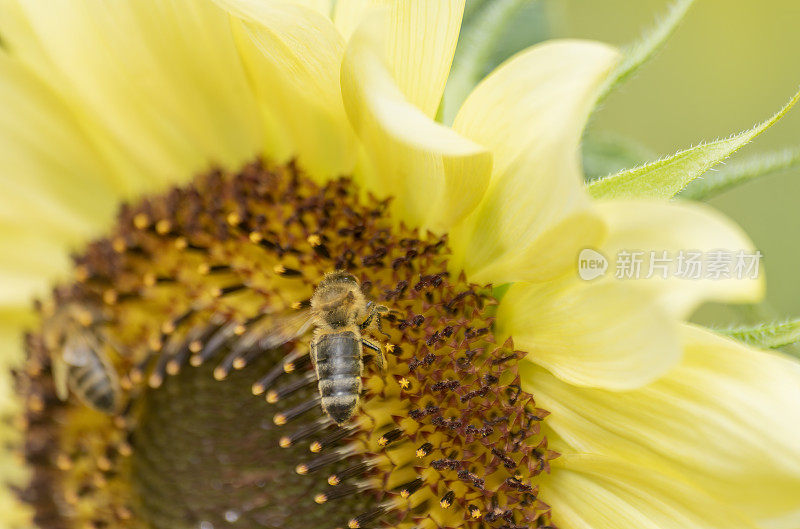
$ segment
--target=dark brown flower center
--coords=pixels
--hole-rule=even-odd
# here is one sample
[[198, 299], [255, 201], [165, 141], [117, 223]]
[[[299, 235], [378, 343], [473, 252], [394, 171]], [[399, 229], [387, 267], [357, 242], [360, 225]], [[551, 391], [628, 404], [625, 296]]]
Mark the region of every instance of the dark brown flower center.
[[[19, 383], [28, 396], [28, 458], [35, 471], [33, 481], [23, 496], [35, 506], [41, 527], [243, 528], [472, 527], [531, 528], [550, 525], [549, 508], [538, 499], [537, 478], [554, 456], [538, 428], [546, 414], [520, 388], [516, 365], [522, 354], [509, 342], [497, 345], [491, 330], [496, 302], [490, 288], [474, 285], [448, 271], [446, 239], [395, 225], [387, 215], [386, 202], [359, 198], [357, 188], [346, 178], [318, 185], [290, 165], [266, 168], [257, 162], [232, 175], [213, 173], [197, 178], [192, 184], [123, 208], [109, 238], [93, 242], [76, 261], [76, 282], [55, 289], [53, 300], [42, 303], [43, 329], [28, 337], [30, 361]], [[285, 322], [302, 313], [323, 275], [338, 269], [352, 272], [367, 299], [389, 307], [381, 332], [375, 327], [364, 328], [365, 337], [385, 347], [388, 365], [381, 371], [365, 349], [363, 387], [355, 417], [338, 427], [321, 409], [316, 375], [308, 355], [309, 335], [273, 339]], [[66, 366], [69, 399], [56, 398], [56, 381]], [[81, 364], [81, 344], [91, 352]]]

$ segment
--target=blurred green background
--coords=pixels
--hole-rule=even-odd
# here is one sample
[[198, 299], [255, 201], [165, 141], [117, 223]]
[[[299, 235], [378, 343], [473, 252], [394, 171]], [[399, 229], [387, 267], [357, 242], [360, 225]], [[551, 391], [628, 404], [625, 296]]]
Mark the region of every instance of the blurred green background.
[[[747, 128], [767, 118], [781, 107], [800, 86], [800, 2], [796, 0], [697, 0], [687, 17], [667, 44], [636, 76], [610, 97], [594, 118], [593, 128], [634, 138], [660, 155], [667, 154], [705, 140], [716, 139]], [[763, 253], [768, 287], [766, 316], [800, 316], [800, 168], [777, 174], [743, 185], [709, 201], [740, 223]], [[550, 16], [552, 36], [590, 38], [621, 45], [635, 40], [669, 4], [663, 0], [541, 0]], [[786, 117], [739, 153], [744, 155], [785, 147], [800, 147], [800, 108], [795, 107]], [[698, 316], [702, 320], [734, 319], [743, 315], [728, 311], [707, 309]]]

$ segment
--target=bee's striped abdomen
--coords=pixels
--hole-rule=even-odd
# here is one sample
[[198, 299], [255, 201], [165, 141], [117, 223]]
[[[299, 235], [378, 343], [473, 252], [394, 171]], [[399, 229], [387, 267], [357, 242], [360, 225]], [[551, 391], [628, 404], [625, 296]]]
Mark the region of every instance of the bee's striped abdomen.
[[96, 354], [91, 354], [86, 364], [81, 366], [69, 366], [68, 375], [71, 389], [78, 398], [87, 405], [104, 413], [113, 413], [117, 406], [117, 398], [116, 383], [110, 370]]
[[351, 331], [323, 334], [318, 337], [313, 345], [316, 355], [316, 367], [323, 410], [335, 421], [340, 424], [344, 422], [352, 416], [358, 403], [359, 396], [361, 389], [361, 372], [362, 368], [361, 353], [361, 338]]

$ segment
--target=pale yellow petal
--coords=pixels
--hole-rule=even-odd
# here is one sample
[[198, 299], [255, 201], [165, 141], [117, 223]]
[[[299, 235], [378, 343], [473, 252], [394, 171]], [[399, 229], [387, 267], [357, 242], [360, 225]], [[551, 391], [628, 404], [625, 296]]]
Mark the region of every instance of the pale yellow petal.
[[765, 525], [787, 528], [798, 521], [800, 510], [800, 399], [800, 364], [786, 357], [753, 349], [699, 328], [687, 326], [682, 330], [685, 347], [684, 361], [661, 379], [641, 389], [619, 392], [574, 387], [564, 383], [540, 368], [527, 364], [522, 367], [523, 387], [535, 394], [538, 404], [551, 411], [546, 424], [576, 451], [609, 455], [622, 454], [629, 460], [688, 481], [727, 505], [734, 506]]
[[42, 79], [46, 79], [54, 74], [53, 66], [42, 47], [30, 23], [27, 19], [19, 0], [0, 0], [0, 35], [2, 35], [5, 50], [12, 49], [14, 57], [19, 59], [28, 69], [34, 72]]
[[716, 501], [690, 485], [668, 477], [651, 468], [629, 463], [621, 453], [619, 457], [564, 455], [554, 461], [551, 475], [547, 477], [540, 490], [540, 498], [552, 507], [554, 525], [562, 529], [705, 529], [756, 528], [753, 523], [738, 513], [736, 508]]
[[[185, 180], [212, 164], [237, 166], [257, 155], [261, 141], [261, 124], [254, 96], [239, 58], [226, 13], [210, 3], [181, 0], [166, 2], [142, 2], [130, 0], [73, 2], [68, 0], [54, 0], [50, 2], [20, 2], [37, 46], [52, 69], [46, 80], [67, 101], [113, 170], [110, 176], [125, 182], [130, 193], [163, 186], [170, 181]], [[31, 56], [19, 46], [34, 46], [31, 42], [11, 42], [9, 46], [13, 53]]]
[[0, 98], [5, 106], [0, 115], [0, 306], [23, 306], [29, 303], [31, 296], [44, 293], [55, 278], [67, 270], [69, 263], [67, 252], [105, 227], [114, 214], [124, 187], [115, 180], [67, 105], [30, 70], [13, 57], [0, 50]]
[[348, 39], [375, 6], [385, 6], [390, 8], [390, 18], [383, 43], [388, 69], [404, 97], [431, 119], [436, 115], [446, 83], [456, 46], [464, 8], [464, 0], [433, 1], [425, 0], [339, 0], [336, 5], [334, 19], [338, 28]]
[[[760, 267], [756, 276], [754, 267], [749, 273], [747, 269], [754, 261], [746, 256], [756, 255], [754, 245], [747, 235], [732, 221], [717, 211], [703, 204], [686, 202], [668, 202], [637, 200], [618, 200], [598, 203], [598, 208], [609, 228], [609, 236], [601, 250], [610, 260], [609, 272], [615, 276], [619, 265], [617, 257], [619, 251], [642, 252], [640, 279], [621, 279], [639, 288], [643, 288], [657, 296], [670, 312], [682, 318], [688, 316], [702, 301], [737, 302], [756, 302], [764, 295], [764, 279]], [[698, 279], [692, 277], [687, 260], [691, 252], [703, 252], [706, 261]], [[713, 270], [715, 260], [725, 269], [718, 278]], [[741, 270], [736, 269], [739, 254], [744, 257]], [[665, 274], [663, 266], [669, 267]], [[717, 251], [724, 252], [715, 257]], [[679, 270], [681, 261], [684, 267]]]
[[43, 295], [51, 288], [55, 279], [64, 277], [71, 264], [67, 251], [71, 245], [56, 235], [48, 234], [42, 227], [35, 224], [27, 225], [4, 226], [0, 220], [0, 309], [7, 307], [22, 307], [29, 306], [33, 296]]
[[348, 40], [360, 24], [365, 16], [371, 8], [378, 6], [386, 6], [390, 5], [390, 0], [337, 0], [334, 10], [333, 19], [337, 28], [344, 38]]
[[228, 10], [237, 20], [234, 24], [234, 32], [239, 35], [238, 43], [252, 83], [258, 95], [259, 104], [267, 126], [265, 149], [273, 158], [284, 162], [289, 156], [297, 156], [301, 167], [317, 178], [332, 177], [351, 172], [355, 161], [354, 138], [346, 117], [342, 102], [339, 74], [345, 43], [330, 20], [316, 11], [300, 5], [274, 1], [242, 0], [217, 0], [218, 4]]
[[[0, 98], [3, 102], [3, 111], [0, 115], [0, 210], [0, 218], [35, 223], [39, 220], [85, 234], [94, 224], [106, 221], [110, 211], [117, 206], [107, 203], [120, 193], [121, 189], [89, 141], [76, 118], [65, 102], [42, 82], [40, 78], [19, 61], [0, 49]], [[64, 204], [71, 206], [72, 212], [65, 209]], [[55, 218], [48, 216], [52, 212]]]
[[570, 276], [560, 280], [541, 283], [519, 283], [512, 286], [502, 299], [497, 316], [497, 331], [502, 336], [513, 336], [515, 347], [528, 352], [526, 361], [545, 367], [561, 379], [574, 385], [620, 389], [636, 388], [652, 381], [679, 362], [681, 351], [677, 325], [651, 297], [625, 285], [584, 282]]
[[455, 120], [454, 130], [490, 149], [495, 157], [492, 180], [486, 195], [477, 209], [451, 236], [455, 264], [464, 268], [472, 281], [483, 282], [543, 281], [553, 278], [575, 262], [580, 248], [599, 244], [605, 230], [584, 189], [579, 158], [579, 144], [585, 122], [593, 106], [599, 88], [620, 58], [615, 49], [599, 43], [579, 41], [551, 41], [522, 52], [500, 67], [477, 87], [464, 103]]
[[427, 117], [403, 96], [389, 73], [385, 60], [381, 53], [383, 34], [381, 23], [387, 13], [378, 10], [363, 23], [350, 40], [342, 68], [342, 92], [349, 118], [364, 147], [363, 156], [358, 175], [365, 186], [379, 196], [392, 196], [392, 207], [396, 217], [415, 227], [444, 231], [470, 211], [480, 199], [487, 184], [491, 167], [491, 156], [486, 150]]
[[314, 10], [327, 17], [331, 17], [332, 13], [333, 1], [335, 0], [290, 0], [295, 3]]

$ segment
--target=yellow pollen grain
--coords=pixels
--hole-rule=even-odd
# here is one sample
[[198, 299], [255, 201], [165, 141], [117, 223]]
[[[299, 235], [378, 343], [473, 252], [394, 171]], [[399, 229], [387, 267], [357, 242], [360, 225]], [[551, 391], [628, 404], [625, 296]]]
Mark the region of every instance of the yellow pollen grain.
[[89, 276], [89, 272], [88, 268], [84, 265], [79, 265], [75, 267], [74, 274], [75, 278], [77, 282], [83, 282], [87, 280]]
[[106, 457], [102, 456], [97, 459], [97, 468], [104, 472], [110, 470], [112, 465], [111, 461]]
[[39, 363], [32, 359], [26, 367], [25, 365], [25, 372], [31, 377], [35, 377], [39, 375], [42, 371], [42, 367]]
[[159, 374], [155, 373], [152, 373], [148, 380], [148, 383], [150, 387], [155, 389], [159, 388], [162, 384], [163, 383], [163, 379]]
[[449, 508], [452, 505], [450, 501], [446, 499], [442, 499], [440, 502], [440, 506], [445, 509]]
[[125, 252], [127, 248], [127, 243], [123, 237], [115, 237], [112, 241], [112, 248], [116, 253], [121, 254]]
[[44, 408], [44, 401], [40, 395], [34, 393], [29, 396], [28, 401], [28, 406], [32, 411], [37, 412], [41, 412]]
[[125, 457], [132, 455], [133, 451], [132, 447], [129, 443], [125, 442], [121, 442], [123, 443], [120, 443], [117, 450], [118, 450], [119, 454]]
[[351, 529], [358, 529], [361, 527], [359, 522], [357, 520], [353, 519], [351, 519], [348, 523], [348, 527]]
[[130, 381], [134, 384], [140, 384], [143, 380], [143, 372], [138, 368], [132, 368], [129, 374]]
[[76, 316], [77, 320], [81, 326], [85, 327], [89, 327], [94, 322], [94, 318], [90, 312], [86, 310], [79, 310]]
[[147, 214], [143, 213], [139, 213], [133, 217], [133, 223], [137, 229], [142, 230], [148, 227], [150, 223], [150, 220]]
[[340, 484], [341, 482], [339, 478], [335, 475], [330, 475], [327, 481], [330, 486], [336, 486]]
[[104, 291], [103, 296], [103, 302], [109, 305], [113, 305], [117, 302], [118, 296], [117, 292], [113, 289], [108, 289]]
[[76, 491], [68, 488], [63, 490], [64, 499], [67, 504], [73, 506], [77, 504], [79, 500], [78, 495]]
[[46, 317], [50, 317], [54, 314], [57, 307], [55, 300], [51, 298], [41, 302], [41, 311], [42, 315]]
[[327, 502], [327, 496], [324, 494], [318, 494], [314, 497], [314, 501], [318, 504], [323, 504]]
[[287, 419], [284, 415], [280, 414], [278, 414], [274, 416], [273, 420], [274, 424], [281, 426], [286, 424], [287, 423]]
[[72, 462], [70, 458], [66, 454], [60, 453], [57, 457], [56, 461], [56, 465], [60, 470], [64, 471], [69, 470], [72, 466]]
[[149, 273], [144, 274], [142, 281], [145, 286], [150, 287], [154, 286], [156, 282], [156, 275], [151, 272], [147, 272]]
[[290, 447], [292, 444], [290, 437], [284, 436], [280, 438], [279, 442], [279, 446], [282, 448], [286, 448]]
[[399, 384], [403, 390], [406, 390], [410, 388], [411, 384], [409, 380], [404, 377], [399, 380]]
[[425, 458], [427, 454], [426, 453], [425, 451], [421, 449], [417, 449], [416, 452], [416, 457], [421, 459]]
[[36, 359], [31, 359], [25, 367], [26, 372], [29, 376], [34, 377], [38, 375], [42, 372], [43, 367], [41, 363]]
[[309, 448], [311, 452], [316, 453], [318, 453], [322, 451], [322, 445], [319, 441], [315, 441], [313, 442], [312, 442]]
[[173, 359], [167, 362], [166, 371], [168, 374], [173, 376], [178, 374], [180, 371], [180, 364], [177, 360]]
[[295, 470], [297, 474], [302, 475], [304, 475], [308, 473], [308, 468], [306, 465], [302, 464], [297, 466], [296, 466]]
[[171, 222], [167, 219], [161, 219], [156, 223], [155, 228], [157, 233], [161, 235], [165, 235], [170, 231], [172, 227]]
[[261, 395], [265, 390], [264, 386], [263, 385], [258, 383], [254, 383], [251, 388], [253, 395]]
[[271, 404], [277, 403], [279, 399], [278, 394], [273, 390], [271, 390], [267, 393], [266, 397], [266, 401]]
[[242, 220], [241, 217], [238, 212], [232, 212], [227, 215], [226, 219], [229, 225], [234, 226], [236, 226], [240, 224]]

